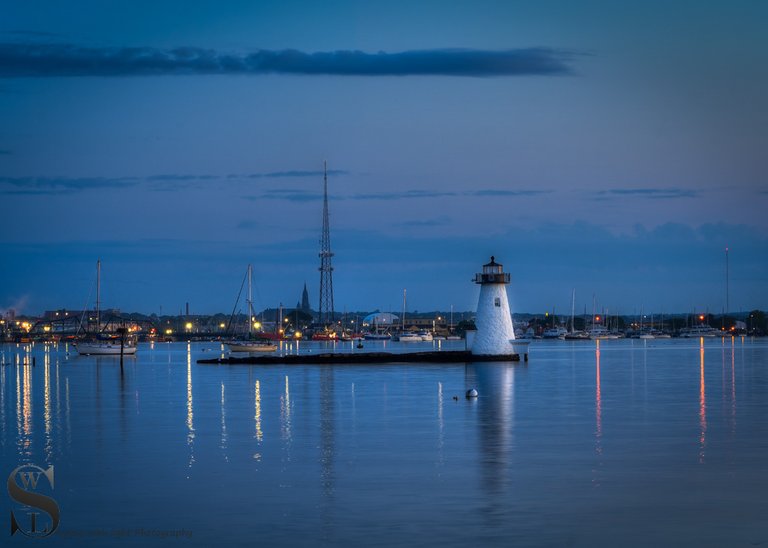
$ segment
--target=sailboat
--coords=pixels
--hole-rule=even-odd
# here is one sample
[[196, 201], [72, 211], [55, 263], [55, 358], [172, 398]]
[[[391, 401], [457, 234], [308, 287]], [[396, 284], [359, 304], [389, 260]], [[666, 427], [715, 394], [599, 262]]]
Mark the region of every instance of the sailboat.
[[[247, 270], [248, 292], [247, 302], [248, 316], [247, 320], [248, 324], [247, 337], [243, 339], [230, 340], [224, 343], [229, 347], [230, 352], [273, 352], [277, 350], [277, 346], [269, 340], [265, 338], [255, 338], [253, 331], [253, 321], [254, 319], [252, 301], [252, 267], [249, 263]], [[234, 307], [237, 308], [237, 302]]]
[[81, 355], [132, 355], [136, 353], [137, 349], [137, 341], [135, 336], [126, 334], [125, 328], [120, 328], [120, 334], [109, 334], [101, 332], [100, 305], [100, 260], [97, 260], [96, 298], [95, 309], [96, 329], [94, 333], [84, 335], [73, 343], [77, 351]]
[[421, 335], [410, 331], [405, 330], [406, 297], [406, 288], [403, 291], [403, 309], [401, 321], [401, 329], [400, 333], [396, 335], [392, 335], [392, 340], [402, 342], [420, 342], [423, 340]]
[[572, 306], [570, 327], [570, 331], [564, 335], [564, 340], [589, 340], [589, 334], [583, 331], [579, 331], [575, 330], [575, 287], [572, 292]]

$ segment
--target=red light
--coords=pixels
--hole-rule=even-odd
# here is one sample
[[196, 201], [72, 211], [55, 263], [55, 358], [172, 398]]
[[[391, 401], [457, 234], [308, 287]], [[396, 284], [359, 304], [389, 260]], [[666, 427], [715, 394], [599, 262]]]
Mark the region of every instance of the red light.
[[702, 322], [704, 319], [704, 315], [700, 315], [699, 318]]
[[596, 316], [595, 319], [595, 321], [599, 322], [601, 320], [600, 316]]

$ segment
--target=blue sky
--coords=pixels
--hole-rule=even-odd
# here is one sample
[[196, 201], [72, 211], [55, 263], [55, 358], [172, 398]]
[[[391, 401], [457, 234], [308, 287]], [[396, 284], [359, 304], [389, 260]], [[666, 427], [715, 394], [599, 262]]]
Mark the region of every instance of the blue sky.
[[254, 263], [259, 306], [294, 305], [306, 280], [312, 303], [317, 303], [323, 160], [328, 161], [336, 310], [400, 309], [403, 288], [408, 288], [409, 310], [473, 310], [478, 290], [468, 280], [492, 253], [512, 274], [512, 310], [569, 312], [573, 287], [579, 310], [593, 301], [612, 312], [722, 310], [725, 306], [725, 247], [730, 247], [730, 309], [768, 308], [768, 43], [764, 30], [768, 7], [764, 2], [645, 2], [637, 5], [609, 2], [163, 2], [0, 2], [0, 174], [2, 262], [0, 307], [33, 313], [56, 307], [83, 308], [93, 282], [96, 258], [102, 258], [104, 305], [147, 312], [178, 312], [188, 301], [194, 313], [230, 310], [247, 264]]

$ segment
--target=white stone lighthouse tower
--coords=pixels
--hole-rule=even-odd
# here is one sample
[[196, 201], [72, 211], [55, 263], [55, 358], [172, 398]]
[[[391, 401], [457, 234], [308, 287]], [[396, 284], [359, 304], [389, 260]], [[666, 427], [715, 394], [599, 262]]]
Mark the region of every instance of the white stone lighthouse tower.
[[490, 262], [484, 265], [482, 272], [475, 275], [474, 282], [481, 285], [476, 315], [476, 324], [477, 330], [471, 343], [470, 349], [473, 355], [510, 355], [525, 353], [527, 358], [527, 345], [522, 342], [516, 342], [513, 327], [512, 319], [505, 286], [510, 283], [510, 274], [503, 271], [503, 266], [495, 262], [493, 255]]

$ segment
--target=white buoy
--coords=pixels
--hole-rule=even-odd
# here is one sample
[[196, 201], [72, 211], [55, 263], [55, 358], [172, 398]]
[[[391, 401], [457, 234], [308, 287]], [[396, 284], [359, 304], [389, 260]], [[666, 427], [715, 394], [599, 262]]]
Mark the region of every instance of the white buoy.
[[469, 389], [466, 393], [466, 398], [468, 399], [473, 398], [477, 398], [478, 396], [478, 392], [476, 389], [472, 388], [473, 389]]

